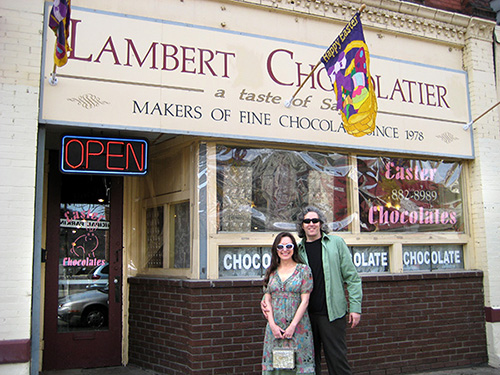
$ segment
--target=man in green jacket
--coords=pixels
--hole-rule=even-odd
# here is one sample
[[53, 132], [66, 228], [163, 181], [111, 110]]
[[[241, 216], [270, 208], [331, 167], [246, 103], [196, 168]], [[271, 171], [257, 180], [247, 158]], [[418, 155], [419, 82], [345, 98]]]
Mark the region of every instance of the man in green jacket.
[[[352, 373], [347, 358], [346, 331], [346, 315], [348, 314], [347, 320], [353, 329], [360, 322], [362, 293], [361, 280], [354, 266], [349, 249], [343, 239], [337, 236], [327, 234], [329, 230], [326, 224], [326, 219], [323, 213], [315, 207], [310, 206], [305, 208], [298, 218], [297, 228], [299, 237], [303, 238], [298, 246], [300, 255], [311, 268], [314, 282], [314, 288], [311, 294], [308, 309], [313, 332], [315, 355], [316, 374], [321, 374], [321, 349], [323, 345], [329, 375], [347, 375]], [[346, 300], [344, 289], [344, 283], [347, 287], [349, 306]]]

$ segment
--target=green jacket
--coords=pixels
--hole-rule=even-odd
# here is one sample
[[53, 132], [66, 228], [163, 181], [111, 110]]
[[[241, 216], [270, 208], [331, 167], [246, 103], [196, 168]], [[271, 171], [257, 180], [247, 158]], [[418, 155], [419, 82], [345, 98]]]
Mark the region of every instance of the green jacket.
[[[344, 289], [344, 283], [346, 284], [349, 298], [349, 312], [361, 313], [362, 290], [361, 279], [353, 263], [350, 251], [343, 239], [341, 237], [333, 235], [327, 235], [322, 233], [322, 252], [325, 287], [326, 300], [328, 315], [330, 321], [343, 317], [348, 312], [348, 307]], [[299, 244], [299, 253], [306, 263], [309, 264], [305, 247], [305, 238]]]

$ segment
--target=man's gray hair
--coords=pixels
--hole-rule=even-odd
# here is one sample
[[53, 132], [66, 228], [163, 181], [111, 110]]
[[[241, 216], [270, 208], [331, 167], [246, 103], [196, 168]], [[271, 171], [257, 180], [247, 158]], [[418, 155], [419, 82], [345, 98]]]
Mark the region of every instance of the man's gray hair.
[[305, 232], [302, 226], [302, 222], [306, 214], [310, 212], [314, 212], [317, 213], [319, 220], [320, 218], [321, 224], [321, 232], [326, 234], [330, 231], [327, 224], [325, 216], [321, 210], [314, 206], [307, 206], [300, 212], [298, 216], [298, 220], [296, 224], [297, 227], [298, 237], [303, 238], [305, 237]]

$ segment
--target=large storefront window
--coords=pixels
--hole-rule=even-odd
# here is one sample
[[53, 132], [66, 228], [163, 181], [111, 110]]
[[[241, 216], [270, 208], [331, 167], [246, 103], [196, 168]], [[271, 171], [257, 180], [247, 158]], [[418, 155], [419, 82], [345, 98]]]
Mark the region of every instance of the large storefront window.
[[[180, 167], [166, 153], [151, 162], [153, 189], [146, 190], [156, 195], [147, 196], [142, 205], [144, 221], [143, 252], [139, 260], [147, 273], [196, 278], [205, 270], [208, 278], [261, 278], [269, 264], [269, 249], [276, 233], [282, 231], [296, 232], [297, 217], [303, 208], [309, 205], [317, 206], [325, 213], [330, 231], [341, 236], [349, 246], [354, 264], [360, 273], [375, 273], [429, 271], [444, 269], [465, 269], [465, 250], [470, 237], [464, 232], [463, 167], [460, 162], [417, 159], [396, 157], [358, 156], [325, 151], [305, 151], [222, 145], [210, 142], [198, 155], [190, 142], [183, 150]], [[193, 256], [207, 259], [207, 266], [196, 267]], [[188, 186], [198, 186], [199, 196], [190, 192]], [[431, 247], [426, 253], [408, 246]], [[440, 231], [439, 235], [431, 238], [424, 233]], [[200, 225], [192, 234], [191, 229], [197, 219]], [[373, 236], [373, 232], [385, 232], [385, 236]], [[174, 173], [164, 173], [165, 165]]]
[[460, 183], [462, 168], [459, 163], [412, 159], [377, 157], [358, 157], [358, 172], [361, 230], [365, 232], [382, 231], [397, 231], [412, 232], [435, 231], [449, 231], [460, 232], [464, 231], [462, 192]]
[[219, 216], [218, 232], [231, 232], [296, 231], [296, 218], [301, 209], [309, 204], [317, 206], [325, 212], [331, 229], [335, 231], [346, 231], [351, 220], [348, 211], [347, 175], [350, 169], [347, 156], [334, 153], [304, 152], [269, 149], [255, 149], [217, 146], [217, 200]]

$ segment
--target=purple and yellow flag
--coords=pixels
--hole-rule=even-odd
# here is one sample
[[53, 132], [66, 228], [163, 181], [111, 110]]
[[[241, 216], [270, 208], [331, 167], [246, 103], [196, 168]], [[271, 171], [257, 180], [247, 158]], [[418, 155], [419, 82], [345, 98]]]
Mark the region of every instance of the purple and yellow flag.
[[324, 54], [321, 59], [330, 78], [337, 98], [337, 109], [341, 111], [344, 127], [349, 134], [358, 137], [371, 133], [375, 128], [375, 123], [377, 111], [377, 104], [373, 81], [370, 74], [368, 49], [365, 43], [359, 11], [357, 12]]
[[70, 22], [70, 14], [71, 0], [54, 0], [52, 9], [50, 13], [49, 26], [54, 32], [56, 36], [56, 39], [54, 55], [54, 64], [60, 67], [64, 66], [67, 62], [68, 56], [68, 52], [71, 51], [68, 42]]

